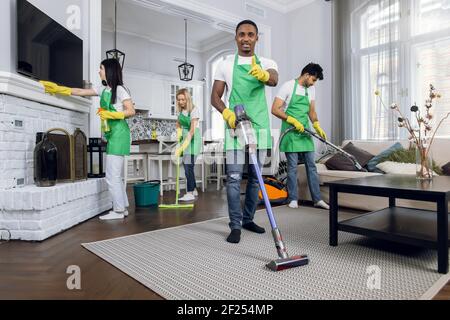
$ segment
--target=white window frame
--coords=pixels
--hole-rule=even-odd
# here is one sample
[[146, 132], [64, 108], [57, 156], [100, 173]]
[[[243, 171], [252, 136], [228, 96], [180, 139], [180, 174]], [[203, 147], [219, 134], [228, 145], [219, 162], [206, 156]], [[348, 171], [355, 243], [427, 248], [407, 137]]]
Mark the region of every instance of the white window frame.
[[[418, 0], [400, 0], [400, 29], [399, 39], [391, 44], [384, 44], [361, 49], [361, 26], [359, 23], [361, 15], [365, 10], [375, 0], [369, 0], [353, 11], [351, 15], [352, 45], [352, 77], [353, 81], [352, 96], [353, 105], [359, 107], [354, 107], [352, 114], [352, 136], [356, 138], [361, 138], [362, 134], [361, 126], [363, 99], [362, 95], [365, 79], [361, 76], [362, 58], [369, 55], [378, 53], [390, 48], [398, 50], [399, 57], [398, 92], [394, 93], [394, 97], [397, 96], [397, 100], [385, 102], [389, 104], [396, 101], [402, 109], [402, 112], [406, 115], [410, 114], [410, 106], [416, 102], [419, 106], [423, 105], [425, 101], [415, 101], [419, 95], [417, 84], [417, 73], [415, 69], [415, 61], [417, 60], [414, 54], [414, 49], [416, 46], [429, 44], [438, 41], [445, 41], [450, 40], [450, 28], [418, 35], [413, 34], [414, 31], [413, 24], [415, 20], [414, 9]], [[393, 138], [402, 139], [406, 139], [408, 134], [406, 130], [398, 130], [398, 136]], [[375, 92], [369, 92], [368, 95], [373, 95]]]

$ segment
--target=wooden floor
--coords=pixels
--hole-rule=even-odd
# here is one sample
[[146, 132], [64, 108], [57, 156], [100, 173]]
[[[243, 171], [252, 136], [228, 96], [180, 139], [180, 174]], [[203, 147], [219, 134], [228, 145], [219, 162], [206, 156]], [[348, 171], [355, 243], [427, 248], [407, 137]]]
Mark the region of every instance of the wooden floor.
[[[130, 203], [131, 207], [130, 216], [123, 221], [102, 222], [96, 217], [61, 234], [55, 236], [41, 243], [33, 243], [14, 241], [0, 244], [0, 299], [89, 299], [96, 300], [111, 299], [115, 300], [136, 299], [147, 299], [158, 300], [162, 298], [130, 277], [83, 248], [80, 244], [182, 225], [228, 216], [225, 191], [218, 192], [213, 189], [204, 194], [200, 193], [195, 210], [167, 210], [161, 211], [156, 208], [150, 209], [134, 209], [134, 203]], [[67, 267], [73, 265], [81, 267], [81, 283], [82, 289], [78, 291], [71, 291], [67, 289], [66, 282], [70, 275], [66, 273]], [[435, 299], [450, 300], [450, 282]], [[164, 203], [172, 203], [175, 195], [171, 191], [164, 200]], [[130, 202], [134, 200], [130, 195]], [[130, 188], [129, 194], [133, 195]]]

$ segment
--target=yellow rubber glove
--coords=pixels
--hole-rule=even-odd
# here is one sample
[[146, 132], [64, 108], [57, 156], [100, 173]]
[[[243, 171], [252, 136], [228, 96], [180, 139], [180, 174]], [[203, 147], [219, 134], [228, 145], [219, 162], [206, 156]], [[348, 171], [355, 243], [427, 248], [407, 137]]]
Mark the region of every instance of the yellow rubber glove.
[[183, 132], [182, 128], [177, 128], [176, 132], [177, 136], [177, 141], [181, 141], [182, 137], [182, 132]]
[[327, 136], [324, 130], [320, 127], [320, 123], [317, 121], [315, 122], [314, 122], [313, 126], [317, 134], [323, 138], [323, 139], [328, 140], [327, 137]]
[[104, 111], [101, 111], [97, 114], [100, 116], [101, 120], [121, 120], [125, 119], [125, 114], [122, 112], [114, 112], [108, 111], [102, 110]]
[[185, 150], [189, 147], [190, 143], [191, 142], [186, 139], [184, 143], [178, 148], [176, 149], [175, 153], [176, 157], [181, 157], [181, 156]]
[[290, 116], [288, 116], [287, 121], [286, 119], [287, 123], [288, 123], [295, 127], [299, 132], [303, 133], [305, 130], [304, 126], [296, 119]]
[[226, 108], [222, 113], [222, 115], [224, 119], [228, 124], [231, 129], [235, 129], [236, 127], [236, 117], [235, 113], [228, 108]]
[[252, 75], [253, 76], [260, 81], [264, 83], [268, 82], [270, 78], [270, 75], [268, 71], [262, 69], [260, 65], [257, 64], [256, 60], [256, 56], [253, 56], [252, 61], [252, 67], [248, 74]]
[[57, 94], [65, 96], [70, 96], [72, 93], [72, 89], [68, 87], [60, 86], [59, 86], [55, 83], [47, 81], [40, 81], [40, 83], [44, 86], [45, 92], [50, 94], [53, 95]]

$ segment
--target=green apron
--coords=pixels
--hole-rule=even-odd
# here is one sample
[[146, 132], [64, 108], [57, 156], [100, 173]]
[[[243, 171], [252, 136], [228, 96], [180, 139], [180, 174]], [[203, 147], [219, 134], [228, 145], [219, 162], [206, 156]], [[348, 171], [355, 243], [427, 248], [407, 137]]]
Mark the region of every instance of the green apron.
[[[245, 105], [245, 110], [252, 123], [256, 136], [258, 145], [258, 149], [272, 149], [272, 139], [270, 129], [269, 115], [265, 91], [265, 84], [247, 73], [251, 70], [251, 65], [238, 65], [238, 54], [236, 54], [234, 65], [232, 88], [229, 100], [229, 107], [233, 112], [236, 105]], [[225, 150], [239, 150], [244, 147], [240, 145], [238, 137], [232, 138], [230, 134], [230, 129], [227, 123], [225, 135]], [[260, 64], [260, 60], [256, 57], [257, 64]]]
[[[310, 127], [309, 115], [310, 107], [310, 103], [308, 95], [307, 88], [305, 88], [305, 96], [297, 95], [298, 80], [295, 80], [294, 90], [293, 91], [291, 100], [286, 111], [286, 114], [298, 120], [305, 128], [309, 129]], [[312, 137], [306, 133], [301, 133], [295, 130], [286, 135], [281, 143], [280, 148], [280, 152], [311, 152], [315, 151], [315, 146]], [[293, 126], [283, 120], [282, 127], [282, 133], [291, 128]]]
[[[195, 128], [194, 135], [191, 140], [189, 146], [184, 152], [185, 155], [198, 155], [200, 152], [202, 139], [201, 141], [201, 136], [199, 128]], [[183, 140], [186, 138], [191, 128], [191, 115], [186, 116], [181, 112], [178, 118], [178, 121], [181, 127], [183, 132], [182, 137], [183, 135]]]
[[[107, 155], [127, 156], [130, 155], [131, 143], [131, 139], [130, 130], [126, 121], [124, 120], [111, 120], [109, 119], [107, 120], [110, 131], [105, 134], [105, 138], [108, 142], [106, 151]], [[118, 112], [111, 103], [111, 99], [112, 95], [111, 91], [107, 91], [106, 88], [102, 93], [100, 100], [100, 104], [101, 108], [107, 111]]]

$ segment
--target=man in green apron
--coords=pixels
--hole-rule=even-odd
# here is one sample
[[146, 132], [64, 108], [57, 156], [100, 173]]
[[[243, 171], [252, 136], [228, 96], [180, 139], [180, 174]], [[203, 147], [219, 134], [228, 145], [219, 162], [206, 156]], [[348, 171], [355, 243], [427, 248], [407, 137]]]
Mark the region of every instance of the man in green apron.
[[313, 87], [317, 80], [323, 80], [323, 69], [317, 64], [312, 63], [303, 68], [300, 78], [286, 82], [281, 88], [274, 102], [272, 109], [272, 113], [279, 118], [283, 120], [282, 127], [282, 133], [294, 126], [297, 130], [287, 134], [281, 143], [280, 148], [280, 152], [285, 152], [288, 164], [288, 177], [287, 182], [289, 197], [288, 199], [290, 208], [298, 208], [298, 197], [297, 174], [298, 162], [299, 158], [303, 158], [305, 164], [308, 182], [312, 199], [316, 207], [320, 207], [326, 209], [330, 208], [321, 198], [320, 188], [316, 165], [315, 164], [315, 146], [312, 138], [309, 134], [305, 133], [305, 128], [310, 128], [310, 120], [315, 130], [322, 138], [327, 139], [326, 135], [320, 125], [315, 108], [315, 91]]
[[[211, 97], [211, 103], [223, 116], [226, 123], [225, 144], [227, 171], [227, 197], [231, 232], [227, 241], [231, 243], [239, 243], [242, 228], [258, 233], [264, 233], [265, 229], [256, 225], [253, 221], [258, 201], [259, 186], [254, 167], [264, 161], [267, 149], [271, 149], [272, 141], [268, 107], [265, 92], [265, 86], [276, 86], [278, 82], [277, 64], [272, 60], [256, 56], [254, 52], [256, 43], [258, 39], [258, 29], [255, 23], [249, 20], [245, 20], [238, 24], [235, 38], [239, 53], [227, 57], [218, 65]], [[235, 105], [245, 105], [245, 110], [251, 121], [256, 134], [258, 145], [258, 164], [249, 164], [248, 177], [244, 209], [242, 210], [240, 200], [240, 190], [245, 161], [245, 151], [238, 138], [233, 138], [230, 133], [236, 126], [236, 116], [234, 112]], [[222, 99], [226, 88], [227, 95], [225, 99], [226, 105]]]

